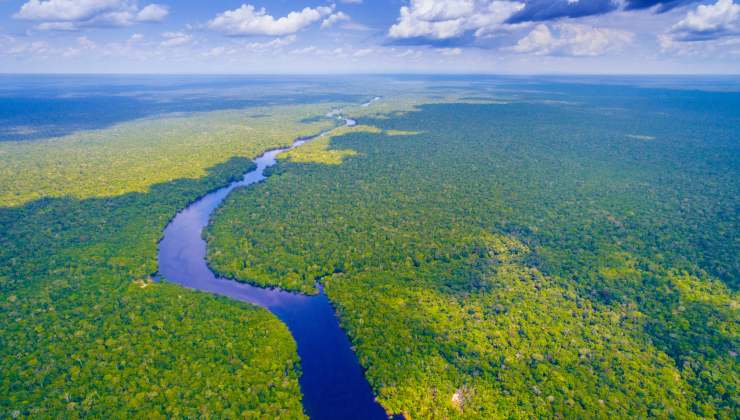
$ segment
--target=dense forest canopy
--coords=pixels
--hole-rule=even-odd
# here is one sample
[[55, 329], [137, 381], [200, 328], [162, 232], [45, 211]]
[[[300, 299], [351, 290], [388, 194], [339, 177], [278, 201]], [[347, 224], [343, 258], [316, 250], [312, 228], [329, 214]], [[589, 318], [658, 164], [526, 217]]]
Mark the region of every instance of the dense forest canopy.
[[287, 145], [296, 137], [317, 132], [335, 123], [326, 118], [311, 124], [301, 121], [310, 115], [322, 115], [333, 106], [327, 105], [278, 107], [216, 112], [127, 123], [104, 130], [74, 134], [60, 139], [0, 143], [1, 192], [0, 223], [0, 310], [2, 326], [0, 330], [0, 416], [67, 417], [187, 417], [206, 416], [303, 418], [299, 385], [300, 366], [295, 344], [286, 326], [266, 310], [184, 289], [164, 282], [153, 283], [150, 276], [157, 271], [157, 243], [167, 222], [183, 207], [205, 193], [238, 178], [253, 165], [249, 160], [266, 149]]
[[247, 281], [309, 291], [321, 277], [383, 406], [414, 417], [467, 416], [473, 417], [590, 416], [600, 412], [606, 417], [738, 417], [738, 209], [740, 94], [543, 83], [506, 100], [480, 90], [462, 103], [425, 105], [412, 112], [359, 119], [369, 129], [323, 140], [325, 144], [290, 152], [265, 184], [233, 193], [216, 214], [208, 232], [210, 262], [221, 273]]
[[[343, 95], [305, 85], [301, 97], [270, 104], [219, 104], [218, 111], [156, 116], [48, 139], [0, 142], [0, 370], [0, 417], [206, 417], [301, 418], [300, 363], [289, 329], [266, 310], [151, 280], [157, 269], [157, 244], [168, 221], [191, 201], [240, 177], [259, 153], [336, 125], [336, 108], [359, 121], [283, 155], [265, 183], [234, 191], [216, 213], [206, 233], [210, 263], [218, 272], [242, 281], [316, 294], [320, 278], [382, 407], [410, 418], [652, 417], [738, 418], [738, 230], [740, 93], [635, 86], [632, 80], [614, 80], [606, 85], [537, 79], [411, 78], [342, 84]], [[248, 95], [252, 88], [228, 92], [230, 99]]]

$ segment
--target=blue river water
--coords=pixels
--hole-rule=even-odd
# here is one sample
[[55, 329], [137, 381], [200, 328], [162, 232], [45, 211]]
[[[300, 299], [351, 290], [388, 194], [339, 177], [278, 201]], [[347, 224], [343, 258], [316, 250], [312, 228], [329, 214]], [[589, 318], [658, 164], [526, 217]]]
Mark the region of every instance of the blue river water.
[[[287, 325], [295, 340], [301, 361], [302, 373], [300, 380], [305, 413], [312, 419], [379, 419], [388, 418], [381, 406], [376, 402], [363, 370], [351, 348], [351, 343], [345, 333], [340, 327], [333, 307], [323, 291], [314, 297], [275, 289], [262, 288], [215, 276], [206, 263], [206, 244], [202, 236], [202, 230], [208, 225], [211, 214], [233, 189], [257, 183], [265, 179], [264, 170], [276, 163], [276, 156], [288, 148], [266, 152], [255, 160], [256, 168], [246, 173], [242, 179], [203, 197], [178, 213], [166, 228], [158, 250], [159, 274], [170, 281], [192, 289], [213, 293], [258, 305], [269, 310]], [[312, 139], [299, 139], [290, 148], [296, 147]], [[352, 120], [346, 120], [348, 126], [356, 123]]]

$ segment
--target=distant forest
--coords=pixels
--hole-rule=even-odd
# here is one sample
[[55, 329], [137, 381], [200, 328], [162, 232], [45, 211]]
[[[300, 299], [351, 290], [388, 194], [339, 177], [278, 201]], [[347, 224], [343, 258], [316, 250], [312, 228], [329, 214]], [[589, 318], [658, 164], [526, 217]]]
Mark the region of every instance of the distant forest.
[[[157, 270], [157, 244], [168, 221], [195, 199], [242, 176], [259, 153], [341, 124], [327, 114], [337, 107], [359, 122], [282, 155], [264, 183], [235, 190], [215, 213], [206, 233], [209, 263], [220, 274], [250, 283], [315, 294], [322, 283], [381, 406], [389, 413], [412, 418], [739, 418], [738, 315], [740, 179], [740, 93], [546, 82], [431, 79], [404, 84], [356, 83], [351, 92], [366, 91], [365, 99], [322, 93], [300, 105], [261, 104], [239, 109], [157, 116], [41, 139], [0, 142], [0, 395], [0, 417], [302, 418], [299, 357], [289, 329], [267, 310], [152, 280]], [[383, 98], [364, 108], [360, 103], [377, 95]]]

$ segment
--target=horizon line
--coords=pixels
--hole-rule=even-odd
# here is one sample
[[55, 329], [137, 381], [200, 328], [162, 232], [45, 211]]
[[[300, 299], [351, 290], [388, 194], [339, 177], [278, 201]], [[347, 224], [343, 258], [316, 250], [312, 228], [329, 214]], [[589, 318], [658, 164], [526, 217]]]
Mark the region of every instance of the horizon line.
[[550, 73], [544, 72], [540, 73], [470, 72], [351, 72], [279, 73], [267, 73], [257, 72], [253, 73], [219, 72], [6, 72], [0, 71], [0, 76], [124, 76], [259, 76], [263, 77], [298, 76], [481, 76], [532, 77], [555, 76], [581, 76], [620, 77], [651, 76], [655, 77], [700, 76], [740, 77], [740, 73], [619, 73], [600, 73], [556, 72]]

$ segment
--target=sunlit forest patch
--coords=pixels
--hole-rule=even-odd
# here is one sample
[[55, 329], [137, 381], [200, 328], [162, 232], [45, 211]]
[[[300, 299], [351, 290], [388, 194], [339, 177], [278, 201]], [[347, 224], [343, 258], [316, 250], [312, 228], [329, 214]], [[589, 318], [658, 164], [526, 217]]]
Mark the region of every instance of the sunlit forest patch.
[[321, 118], [311, 123], [301, 122], [308, 116], [321, 115], [333, 104], [321, 104], [213, 112], [135, 121], [96, 131], [81, 132], [57, 139], [0, 143], [0, 205], [20, 205], [35, 199], [68, 195], [77, 198], [116, 196], [131, 192], [145, 192], [154, 184], [185, 178], [198, 178], [205, 175], [208, 168], [235, 156], [252, 158], [267, 148], [288, 145], [297, 137], [315, 134], [336, 124], [329, 119]]
[[303, 163], [312, 163], [334, 165], [338, 165], [342, 163], [345, 158], [349, 157], [356, 156], [357, 152], [353, 150], [329, 150], [329, 138], [322, 138], [314, 141], [302, 147], [300, 153], [286, 153], [284, 157], [292, 162]]
[[304, 144], [300, 147], [281, 154], [280, 159], [286, 159], [292, 162], [301, 163], [312, 163], [334, 165], [341, 164], [345, 158], [356, 156], [357, 152], [349, 149], [341, 150], [330, 149], [330, 143], [332, 138], [352, 132], [360, 132], [377, 133], [382, 131], [375, 127], [362, 125], [348, 126], [340, 127], [308, 143]]

